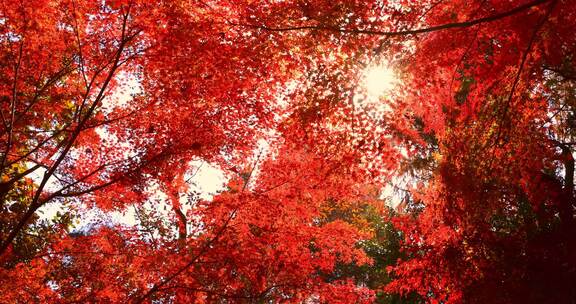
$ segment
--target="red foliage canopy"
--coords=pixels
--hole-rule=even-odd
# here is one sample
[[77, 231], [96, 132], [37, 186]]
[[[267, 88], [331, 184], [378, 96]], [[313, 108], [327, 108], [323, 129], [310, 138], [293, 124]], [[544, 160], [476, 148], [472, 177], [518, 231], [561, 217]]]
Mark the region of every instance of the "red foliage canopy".
[[[396, 1], [234, 1], [48, 0], [27, 2], [6, 0], [0, 8], [0, 272], [0, 301], [5, 302], [277, 302], [368, 303], [381, 291], [407, 296], [417, 294], [426, 301], [444, 303], [477, 302], [568, 302], [576, 297], [572, 282], [576, 281], [574, 169], [576, 50], [576, 2], [567, 0], [507, 1], [496, 0]], [[362, 283], [362, 275], [342, 276], [342, 265], [370, 266], [372, 261], [361, 248], [362, 242], [373, 237], [374, 228], [359, 216], [368, 204], [386, 215], [378, 192], [387, 184], [401, 189], [403, 201], [393, 221], [402, 239], [402, 258], [388, 268], [393, 280], [382, 290], [372, 290]], [[228, 178], [226, 190], [205, 201], [192, 192], [190, 178], [198, 160], [220, 168]], [[74, 219], [88, 209], [104, 212], [134, 210], [139, 219], [134, 226], [104, 224], [84, 230], [72, 230]], [[366, 68], [387, 65], [396, 72], [397, 84], [386, 96], [368, 96], [363, 81]], [[65, 211], [50, 221], [39, 216], [48, 206], [59, 206]]]

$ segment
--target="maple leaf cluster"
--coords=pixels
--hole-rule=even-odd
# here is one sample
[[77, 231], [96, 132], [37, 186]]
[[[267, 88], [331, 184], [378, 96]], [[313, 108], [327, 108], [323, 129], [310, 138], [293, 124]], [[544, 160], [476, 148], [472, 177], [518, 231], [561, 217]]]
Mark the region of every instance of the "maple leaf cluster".
[[[31, 1], [4, 0], [0, 14], [0, 302], [196, 303], [572, 303], [576, 297], [576, 234], [573, 148], [576, 144], [576, 2], [568, 0], [310, 1], [49, 0]], [[194, 177], [206, 162], [226, 176], [223, 189], [208, 199], [197, 190]], [[397, 78], [386, 92], [371, 97], [364, 71], [384, 67]], [[85, 215], [115, 213], [134, 214], [134, 224], [105, 221], [86, 224]], [[53, 217], [43, 215], [51, 208], [60, 210]]]

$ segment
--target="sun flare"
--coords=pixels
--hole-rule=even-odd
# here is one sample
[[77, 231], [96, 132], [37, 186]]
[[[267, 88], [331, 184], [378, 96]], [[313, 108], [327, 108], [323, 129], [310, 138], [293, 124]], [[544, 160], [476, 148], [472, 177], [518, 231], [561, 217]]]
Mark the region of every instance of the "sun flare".
[[391, 91], [397, 83], [397, 79], [393, 69], [386, 65], [379, 65], [368, 68], [365, 73], [365, 84], [367, 93], [369, 97], [379, 97]]

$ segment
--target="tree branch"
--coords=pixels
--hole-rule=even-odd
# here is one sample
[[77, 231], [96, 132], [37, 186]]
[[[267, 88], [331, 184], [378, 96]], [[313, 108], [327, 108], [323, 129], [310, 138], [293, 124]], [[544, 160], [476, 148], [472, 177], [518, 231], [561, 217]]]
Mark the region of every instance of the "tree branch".
[[170, 282], [196, 263], [196, 261], [206, 253], [213, 243], [217, 241], [221, 237], [238, 210], [235, 208], [225, 222], [213, 238], [209, 240], [191, 260], [177, 271], [171, 275], [163, 279], [159, 282], [153, 285], [153, 287], [144, 294], [141, 298], [136, 300], [134, 303], [140, 304], [150, 297], [164, 286]]
[[306, 30], [314, 30], [338, 32], [342, 33], [357, 34], [376, 35], [392, 37], [397, 36], [415, 35], [420, 34], [456, 28], [467, 28], [479, 24], [492, 22], [512, 16], [525, 11], [531, 8], [550, 1], [552, 0], [536, 0], [525, 4], [504, 12], [490, 16], [471, 20], [463, 22], [450, 23], [424, 28], [408, 30], [396, 31], [367, 30], [357, 29], [348, 29], [334, 26], [318, 25], [308, 25], [288, 27], [271, 27], [263, 25], [236, 23], [228, 23], [233, 26], [239, 26], [258, 29], [266, 31], [277, 32], [299, 31]]
[[[4, 252], [22, 229], [38, 208], [48, 201], [39, 199], [49, 179], [55, 172], [59, 166], [64, 160], [79, 135], [87, 122], [92, 115], [97, 105], [105, 95], [105, 92], [115, 73], [119, 66], [123, 50], [128, 42], [138, 34], [126, 36], [128, 18], [129, 14], [129, 6], [127, 11], [123, 16], [120, 45], [114, 55], [111, 67], [106, 78], [103, 83], [98, 94], [90, 107], [80, 121], [68, 140], [63, 150], [47, 172], [45, 173], [41, 182], [33, 197], [29, 207], [27, 211], [8, 235], [6, 239], [0, 244], [0, 254]], [[86, 98], [89, 97], [87, 93]]]

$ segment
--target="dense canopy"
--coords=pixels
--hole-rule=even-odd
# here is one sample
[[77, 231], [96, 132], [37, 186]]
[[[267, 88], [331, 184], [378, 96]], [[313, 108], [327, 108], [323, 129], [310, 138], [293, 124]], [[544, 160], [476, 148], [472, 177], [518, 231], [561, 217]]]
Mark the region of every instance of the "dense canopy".
[[[576, 200], [574, 188], [576, 125], [576, 0], [419, 0], [339, 1], [317, 0], [255, 1], [217, 0], [48, 0], [26, 1], [3, 0], [0, 11], [0, 303], [573, 303], [576, 299]], [[218, 180], [200, 180], [196, 176], [205, 165], [225, 176]], [[208, 184], [223, 187], [211, 196], [201, 189]], [[124, 215], [120, 221], [110, 220], [110, 214]]]

